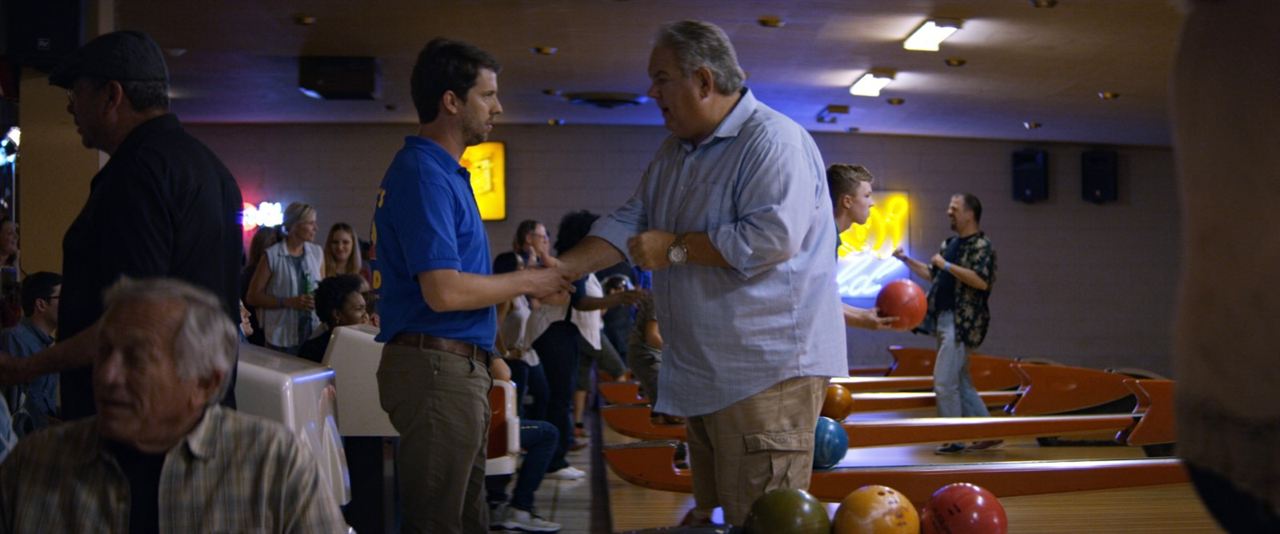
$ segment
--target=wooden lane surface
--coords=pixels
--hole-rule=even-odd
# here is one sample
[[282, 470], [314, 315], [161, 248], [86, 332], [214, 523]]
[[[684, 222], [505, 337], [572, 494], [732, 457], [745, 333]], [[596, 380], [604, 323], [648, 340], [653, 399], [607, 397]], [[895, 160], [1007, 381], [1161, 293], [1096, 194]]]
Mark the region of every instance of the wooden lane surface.
[[[1130, 534], [1177, 532], [1221, 533], [1188, 484], [1169, 485], [1001, 498], [1014, 533], [1046, 533], [1112, 532]], [[1140, 451], [1124, 447], [1039, 447], [1032, 441], [1017, 441], [1000, 449], [950, 456], [932, 455], [932, 447], [882, 447], [863, 449], [863, 456], [858, 462], [864, 465], [902, 465], [907, 462], [926, 463], [969, 463], [978, 458], [996, 460], [1020, 460], [1133, 458], [1140, 457]], [[614, 532], [676, 525], [693, 503], [692, 495], [646, 489], [627, 483], [610, 471], [607, 476]], [[606, 443], [625, 443], [635, 441], [605, 428], [603, 437]], [[834, 514], [835, 502], [827, 505]]]

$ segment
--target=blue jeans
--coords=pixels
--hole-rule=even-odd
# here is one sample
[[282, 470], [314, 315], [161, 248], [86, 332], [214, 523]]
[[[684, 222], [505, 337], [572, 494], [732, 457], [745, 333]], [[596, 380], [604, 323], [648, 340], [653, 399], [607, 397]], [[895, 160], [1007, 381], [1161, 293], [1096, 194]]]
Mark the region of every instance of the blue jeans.
[[[541, 484], [559, 442], [559, 433], [555, 427], [545, 421], [522, 420], [520, 426], [520, 446], [527, 452], [519, 469], [516, 484], [508, 504], [513, 508], [532, 512], [534, 504], [534, 494]], [[510, 481], [512, 475], [496, 475], [486, 477], [487, 501], [491, 504], [507, 502], [506, 488]]]
[[944, 311], [939, 314], [937, 321], [937, 334], [939, 347], [934, 366], [934, 387], [938, 416], [943, 417], [958, 417], [989, 416], [988, 410], [971, 382], [968, 351], [963, 343], [956, 336], [955, 320], [953, 311]]
[[[544, 369], [541, 364], [533, 366], [519, 360], [507, 360], [513, 379], [517, 389], [517, 408], [519, 417], [537, 420], [546, 420], [549, 388]], [[525, 405], [526, 392], [531, 400], [529, 404]]]
[[559, 434], [559, 444], [553, 456], [549, 470], [556, 471], [569, 466], [565, 458], [573, 441], [573, 426], [572, 402], [578, 366], [578, 328], [568, 321], [556, 321], [533, 344], [533, 348], [538, 352], [549, 388], [548, 401], [545, 420], [555, 426]]

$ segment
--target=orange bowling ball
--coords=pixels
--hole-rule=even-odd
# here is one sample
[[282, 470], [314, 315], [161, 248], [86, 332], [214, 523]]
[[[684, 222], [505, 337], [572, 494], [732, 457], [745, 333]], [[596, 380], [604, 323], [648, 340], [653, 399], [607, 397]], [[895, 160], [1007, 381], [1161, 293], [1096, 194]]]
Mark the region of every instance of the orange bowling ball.
[[923, 534], [1006, 534], [1008, 530], [1008, 522], [1005, 510], [994, 494], [979, 486], [969, 483], [955, 483], [944, 486], [935, 492], [923, 509], [920, 519]]
[[919, 325], [923, 320], [927, 311], [927, 304], [926, 293], [915, 283], [908, 279], [899, 279], [886, 284], [879, 293], [876, 299], [876, 306], [881, 317], [895, 317], [899, 318], [891, 326], [897, 329], [909, 330]]
[[853, 491], [843, 499], [834, 517], [833, 534], [919, 534], [920, 522], [916, 509], [904, 495], [889, 487], [878, 485], [868, 485]]
[[852, 412], [853, 406], [853, 401], [851, 393], [845, 387], [835, 384], [829, 384], [826, 389], [825, 396], [821, 411], [821, 415], [833, 419], [838, 422], [842, 421]]

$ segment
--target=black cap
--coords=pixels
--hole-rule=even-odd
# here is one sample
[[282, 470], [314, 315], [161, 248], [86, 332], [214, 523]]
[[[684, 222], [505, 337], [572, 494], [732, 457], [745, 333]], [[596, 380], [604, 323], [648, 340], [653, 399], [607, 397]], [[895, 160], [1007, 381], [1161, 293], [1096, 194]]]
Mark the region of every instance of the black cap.
[[49, 75], [49, 84], [70, 89], [78, 78], [88, 76], [119, 81], [168, 81], [168, 73], [160, 46], [145, 33], [134, 31], [117, 31], [97, 37], [70, 54]]

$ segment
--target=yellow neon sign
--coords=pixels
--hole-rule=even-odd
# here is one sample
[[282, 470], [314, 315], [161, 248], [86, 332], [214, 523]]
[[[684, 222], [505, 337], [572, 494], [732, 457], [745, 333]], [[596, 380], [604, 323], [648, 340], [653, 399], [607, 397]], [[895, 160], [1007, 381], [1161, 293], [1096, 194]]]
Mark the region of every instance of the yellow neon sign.
[[873, 192], [874, 205], [865, 224], [855, 224], [839, 234], [837, 273], [837, 283], [841, 296], [849, 298], [874, 298], [882, 286], [889, 281], [909, 275], [902, 263], [891, 255], [897, 246], [909, 250], [909, 225], [910, 203], [906, 192]]
[[469, 170], [471, 185], [483, 221], [504, 220], [506, 216], [505, 189], [505, 145], [501, 142], [486, 142], [466, 148], [460, 163]]

